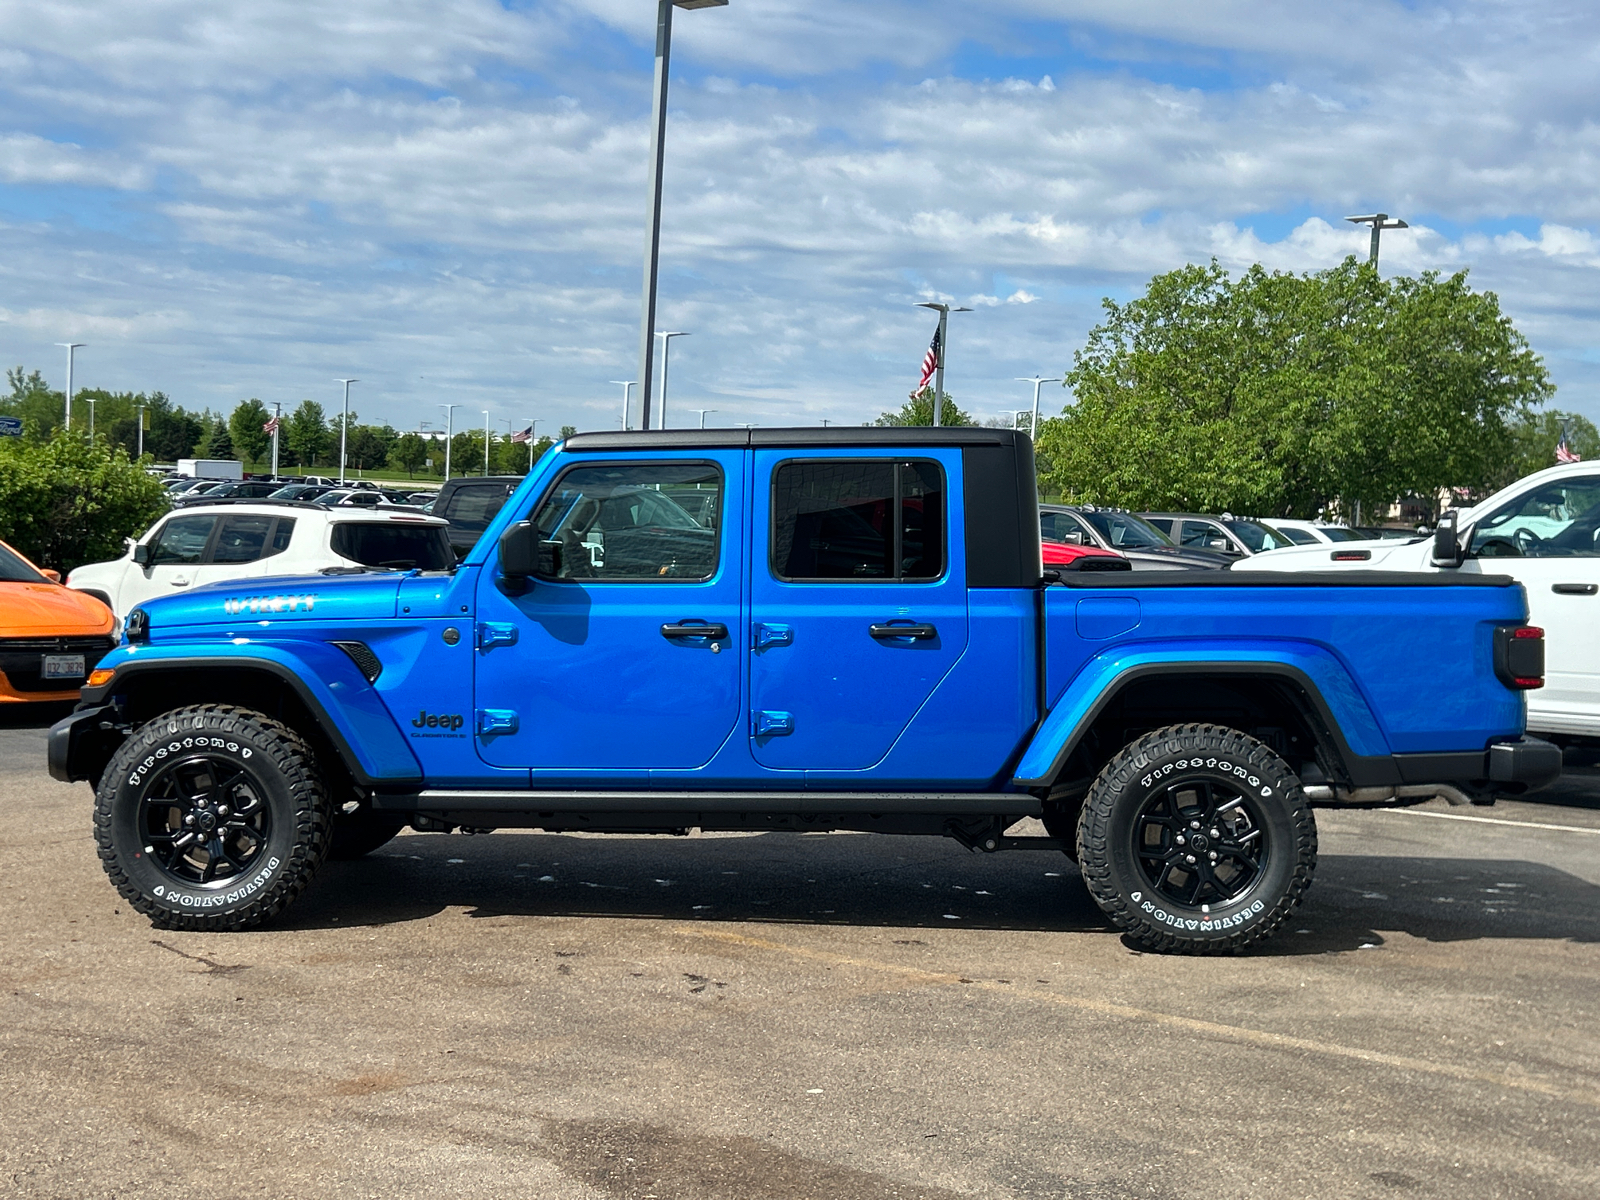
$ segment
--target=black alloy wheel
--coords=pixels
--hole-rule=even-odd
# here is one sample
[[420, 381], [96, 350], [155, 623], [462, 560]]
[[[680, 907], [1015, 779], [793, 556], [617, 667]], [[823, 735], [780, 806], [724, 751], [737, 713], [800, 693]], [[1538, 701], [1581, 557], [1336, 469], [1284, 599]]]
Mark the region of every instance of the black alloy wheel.
[[1084, 880], [1097, 904], [1133, 943], [1146, 949], [1207, 954], [1234, 949], [1269, 936], [1300, 902], [1311, 881], [1316, 861], [1316, 830], [1310, 806], [1292, 769], [1263, 743], [1238, 730], [1208, 725], [1177, 725], [1146, 734], [1113, 757], [1091, 786], [1078, 822], [1078, 859]]
[[331, 808], [310, 748], [294, 730], [260, 713], [215, 703], [176, 709], [142, 724], [117, 749], [96, 788], [95, 833], [102, 864], [116, 889], [158, 928], [193, 930], [232, 930], [254, 926], [281, 911], [304, 889], [327, 854]]

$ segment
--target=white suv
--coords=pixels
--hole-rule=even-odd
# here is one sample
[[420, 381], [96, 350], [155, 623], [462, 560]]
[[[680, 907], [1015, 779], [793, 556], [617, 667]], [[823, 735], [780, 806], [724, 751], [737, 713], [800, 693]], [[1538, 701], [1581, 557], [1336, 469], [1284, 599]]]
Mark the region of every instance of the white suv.
[[80, 566], [69, 574], [66, 585], [102, 600], [121, 618], [143, 601], [221, 580], [310, 573], [341, 568], [448, 570], [456, 560], [448, 541], [446, 521], [419, 513], [322, 508], [289, 502], [197, 505], [170, 513], [129, 546], [126, 554], [118, 560]]

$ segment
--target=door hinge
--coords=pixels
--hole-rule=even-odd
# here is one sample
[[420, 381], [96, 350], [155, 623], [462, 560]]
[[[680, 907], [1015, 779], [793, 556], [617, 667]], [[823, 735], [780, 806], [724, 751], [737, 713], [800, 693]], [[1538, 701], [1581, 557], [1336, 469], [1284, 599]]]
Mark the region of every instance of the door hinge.
[[769, 710], [758, 710], [753, 714], [754, 736], [784, 736], [794, 733], [794, 715], [788, 712]]
[[484, 735], [517, 733], [519, 726], [518, 714], [511, 710], [483, 709], [478, 711], [478, 732]]
[[759, 650], [772, 645], [788, 645], [793, 643], [793, 630], [791, 626], [784, 624], [757, 623], [754, 627], [754, 649]]
[[515, 624], [485, 622], [478, 625], [478, 638], [477, 642], [479, 650], [486, 650], [498, 645], [514, 645], [518, 640], [518, 628]]

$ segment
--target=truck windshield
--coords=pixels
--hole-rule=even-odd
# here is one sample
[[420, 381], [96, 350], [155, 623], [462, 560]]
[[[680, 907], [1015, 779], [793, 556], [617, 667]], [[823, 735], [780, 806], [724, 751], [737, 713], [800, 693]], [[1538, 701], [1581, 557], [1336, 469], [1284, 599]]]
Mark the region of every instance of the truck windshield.
[[18, 555], [0, 543], [0, 582], [29, 583], [41, 583], [49, 581]]
[[333, 525], [331, 547], [334, 553], [365, 566], [378, 569], [440, 571], [452, 568], [456, 561], [444, 526], [403, 524], [399, 522], [345, 521]]
[[1288, 537], [1266, 525], [1255, 521], [1235, 519], [1221, 522], [1254, 553], [1285, 547], [1293, 544]]
[[1142, 519], [1127, 513], [1099, 511], [1086, 511], [1081, 515], [1091, 522], [1109, 546], [1117, 550], [1159, 548], [1173, 546], [1172, 541], [1152, 525]]

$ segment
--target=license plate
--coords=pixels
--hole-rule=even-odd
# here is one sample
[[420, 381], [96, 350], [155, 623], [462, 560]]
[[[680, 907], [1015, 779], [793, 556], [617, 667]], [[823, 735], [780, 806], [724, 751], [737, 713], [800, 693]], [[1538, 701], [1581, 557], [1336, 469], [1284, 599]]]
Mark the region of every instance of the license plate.
[[85, 655], [46, 655], [43, 659], [42, 677], [47, 680], [80, 680], [86, 675]]

